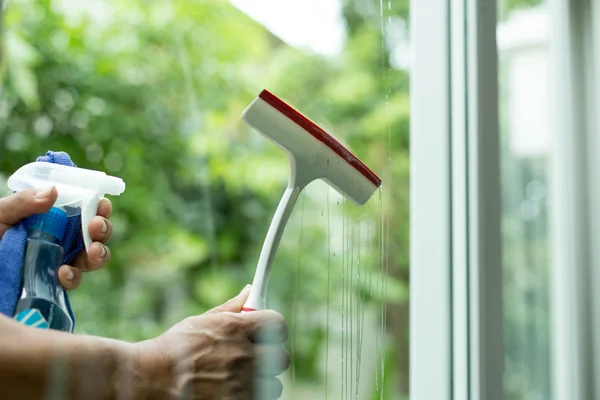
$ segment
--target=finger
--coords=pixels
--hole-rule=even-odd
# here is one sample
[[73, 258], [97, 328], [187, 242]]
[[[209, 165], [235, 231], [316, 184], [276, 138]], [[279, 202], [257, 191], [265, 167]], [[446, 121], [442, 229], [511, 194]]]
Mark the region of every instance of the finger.
[[0, 199], [0, 237], [12, 226], [17, 224], [23, 219], [35, 214], [43, 213], [49, 210], [55, 202], [58, 194], [56, 188], [50, 188], [41, 190], [31, 189], [21, 191]]
[[256, 346], [256, 359], [255, 370], [258, 375], [263, 376], [276, 376], [286, 371], [290, 365], [290, 354], [283, 346], [277, 345], [272, 345], [260, 344]]
[[112, 204], [110, 200], [105, 198], [104, 198], [100, 200], [97, 210], [97, 215], [109, 219], [112, 213]]
[[93, 242], [90, 247], [89, 252], [83, 251], [78, 254], [73, 263], [73, 267], [77, 268], [85, 272], [95, 271], [101, 269], [109, 262], [111, 254], [109, 248], [100, 242]]
[[246, 301], [250, 292], [251, 285], [247, 285], [238, 295], [221, 305], [210, 310], [205, 314], [211, 314], [225, 312], [231, 312], [240, 313], [244, 304]]
[[250, 321], [249, 326], [249, 338], [256, 343], [284, 343], [288, 336], [288, 331], [286, 322], [281, 314], [272, 310], [260, 310], [247, 313], [240, 314], [242, 318]]
[[89, 226], [89, 230], [92, 240], [101, 242], [102, 243], [107, 243], [110, 238], [112, 234], [112, 224], [109, 220], [104, 217], [100, 216], [94, 216], [90, 221]]
[[77, 288], [81, 282], [82, 276], [82, 270], [80, 269], [74, 268], [68, 265], [63, 265], [58, 269], [58, 274], [60, 282], [63, 287], [68, 290], [72, 290]]
[[281, 382], [278, 378], [273, 377], [271, 378], [261, 378], [257, 379], [254, 386], [255, 388], [255, 399], [267, 400], [278, 399], [281, 397], [283, 390], [283, 386]]

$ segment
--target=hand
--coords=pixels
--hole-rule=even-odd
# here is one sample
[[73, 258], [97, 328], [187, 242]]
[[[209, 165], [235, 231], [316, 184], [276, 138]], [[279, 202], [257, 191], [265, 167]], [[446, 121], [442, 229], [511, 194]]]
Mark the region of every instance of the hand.
[[[99, 202], [97, 214], [89, 223], [89, 229], [93, 242], [90, 248], [89, 254], [84, 250], [77, 255], [72, 266], [68, 265], [61, 266], [58, 273], [61, 284], [64, 288], [70, 290], [78, 287], [82, 278], [82, 272], [94, 271], [103, 268], [108, 262], [110, 258], [110, 250], [105, 244], [109, 240], [112, 233], [112, 225], [108, 219], [112, 211], [112, 206], [109, 200], [104, 199]], [[50, 189], [40, 190], [32, 189], [24, 190], [0, 199], [0, 240], [8, 229], [22, 220], [34, 214], [44, 213], [50, 209], [56, 200], [58, 193], [56, 187]]]
[[281, 396], [283, 387], [277, 376], [288, 368], [290, 363], [289, 353], [282, 346], [287, 338], [287, 329], [284, 319], [279, 313], [272, 311], [257, 311], [239, 314], [249, 292], [247, 287], [242, 293], [220, 306], [202, 315], [185, 319], [157, 338], [152, 340], [136, 344], [139, 363], [138, 369], [152, 386], [146, 395], [151, 399], [198, 399], [207, 400], [276, 399]]

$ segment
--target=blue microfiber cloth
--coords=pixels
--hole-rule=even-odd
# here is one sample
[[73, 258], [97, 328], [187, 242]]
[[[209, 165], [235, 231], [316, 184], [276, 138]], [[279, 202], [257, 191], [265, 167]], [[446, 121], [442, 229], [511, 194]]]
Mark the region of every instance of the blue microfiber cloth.
[[[0, 313], [12, 317], [21, 294], [22, 286], [21, 278], [22, 274], [22, 266], [27, 238], [27, 233], [22, 223], [12, 227], [5, 233], [0, 241]], [[69, 217], [64, 237], [61, 244], [64, 250], [64, 264], [70, 264], [78, 253], [84, 249], [81, 228], [81, 215]], [[47, 162], [76, 167], [67, 153], [48, 151], [45, 156], [38, 157], [36, 162]], [[75, 318], [67, 294], [65, 298], [68, 311], [75, 324]]]

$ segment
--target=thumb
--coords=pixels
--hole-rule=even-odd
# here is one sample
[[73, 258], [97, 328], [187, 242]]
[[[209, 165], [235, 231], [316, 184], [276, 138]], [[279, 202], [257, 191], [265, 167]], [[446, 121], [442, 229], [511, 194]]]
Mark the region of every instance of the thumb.
[[242, 291], [238, 295], [219, 306], [216, 307], [207, 312], [207, 314], [211, 314], [225, 312], [229, 312], [240, 313], [250, 293], [251, 285], [246, 285]]
[[56, 200], [58, 194], [55, 187], [39, 190], [33, 189], [29, 189], [21, 191], [0, 199], [0, 238], [12, 226], [17, 224], [22, 220], [34, 214], [44, 213], [49, 210]]

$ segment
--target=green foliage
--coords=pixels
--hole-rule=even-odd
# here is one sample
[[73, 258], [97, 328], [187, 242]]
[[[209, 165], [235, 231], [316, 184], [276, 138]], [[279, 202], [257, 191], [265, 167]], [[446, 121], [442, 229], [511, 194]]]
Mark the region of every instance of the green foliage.
[[[201, 313], [234, 295], [251, 279], [268, 223], [287, 180], [288, 164], [283, 152], [241, 122], [241, 112], [265, 86], [344, 139], [385, 181], [384, 191], [360, 209], [340, 201], [322, 184], [314, 183], [299, 201], [278, 252], [269, 295], [270, 306], [283, 312], [291, 324], [295, 378], [300, 382], [323, 382], [322, 355], [328, 335], [340, 328], [313, 316], [326, 309], [338, 313], [342, 293], [353, 293], [361, 304], [377, 305], [382, 301], [406, 306], [408, 295], [408, 147], [409, 106], [407, 72], [391, 69], [387, 49], [382, 44], [379, 2], [345, 2], [348, 39], [344, 52], [336, 57], [317, 56], [288, 47], [255, 22], [224, 1], [104, 1], [105, 18], [94, 8], [88, 13], [61, 9], [52, 0], [14, 0], [6, 10], [4, 85], [0, 101], [0, 171], [6, 176], [50, 149], [67, 151], [79, 167], [103, 170], [123, 178], [128, 185], [125, 194], [111, 199], [114, 205], [111, 265], [104, 271], [86, 275], [82, 287], [71, 295], [77, 319], [76, 331], [136, 341], [157, 335], [184, 317]], [[408, 2], [401, 0], [384, 14], [407, 18]], [[390, 376], [385, 391], [393, 398], [397, 390]], [[407, 374], [393, 366], [394, 357], [389, 356], [390, 372]], [[381, 241], [388, 243], [382, 259]]]
[[[280, 150], [241, 122], [241, 112], [263, 87], [267, 87], [344, 140], [385, 182], [383, 191], [360, 210], [340, 201], [322, 184], [312, 184], [299, 201], [278, 252], [269, 293], [269, 305], [284, 313], [291, 327], [289, 346], [293, 356], [293, 383], [314, 385], [313, 394], [324, 388], [323, 352], [349, 332], [321, 316], [326, 312], [337, 318], [344, 315], [340, 307], [351, 292], [371, 314], [379, 315], [381, 301], [406, 308], [408, 299], [409, 114], [408, 73], [392, 68], [388, 47], [382, 41], [382, 25], [401, 18], [408, 24], [408, 0], [390, 2], [345, 0], [343, 9], [349, 38], [342, 54], [327, 58], [288, 47], [226, 1], [105, 0], [105, 17], [93, 6], [89, 13], [59, 9], [52, 0], [12, 0], [6, 11], [2, 70], [4, 81], [0, 102], [0, 170], [5, 176], [49, 149], [68, 151], [79, 166], [103, 170], [127, 181], [126, 194], [114, 199], [112, 260], [108, 269], [86, 276], [82, 287], [72, 294], [79, 332], [135, 340], [156, 336], [183, 317], [201, 313], [237, 293], [252, 277], [262, 240], [288, 175], [287, 159]], [[507, 367], [516, 372], [507, 377], [508, 395], [518, 397], [531, 381], [535, 390], [545, 390], [548, 382], [518, 379], [528, 366], [520, 355], [520, 329], [541, 330], [547, 316], [515, 315], [508, 299], [506, 318]], [[385, 385], [379, 385], [378, 364], [361, 378], [373, 386], [374, 398], [403, 398], [408, 393], [397, 388], [407, 374], [408, 355], [390, 343], [407, 342], [408, 333], [389, 342], [383, 359], [386, 371]], [[498, 12], [502, 20], [513, 10], [538, 4], [539, 0], [506, 0]], [[531, 237], [530, 257], [543, 257], [543, 238]], [[528, 264], [518, 257], [526, 253], [522, 248], [503, 261], [508, 266]], [[525, 228], [516, 218], [505, 218], [504, 228], [508, 233]], [[532, 351], [543, 352], [545, 341], [527, 344]], [[540, 289], [530, 273], [526, 292]], [[513, 269], [507, 268], [506, 282], [514, 282]], [[522, 292], [508, 284], [507, 291]], [[520, 243], [505, 243], [513, 249]], [[527, 312], [540, 306], [534, 302]]]

